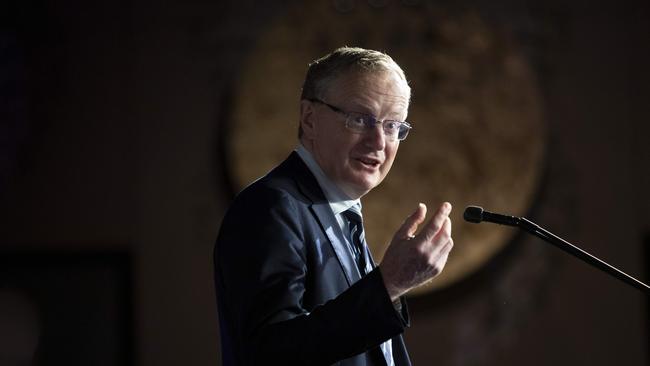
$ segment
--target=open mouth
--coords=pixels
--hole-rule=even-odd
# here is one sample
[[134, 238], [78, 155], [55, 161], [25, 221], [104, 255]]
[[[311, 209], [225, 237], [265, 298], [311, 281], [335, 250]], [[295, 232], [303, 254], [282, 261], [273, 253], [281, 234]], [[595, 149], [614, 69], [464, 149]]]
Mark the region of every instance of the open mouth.
[[356, 160], [363, 164], [365, 166], [372, 168], [377, 168], [380, 164], [380, 162], [378, 160], [370, 158], [357, 158]]

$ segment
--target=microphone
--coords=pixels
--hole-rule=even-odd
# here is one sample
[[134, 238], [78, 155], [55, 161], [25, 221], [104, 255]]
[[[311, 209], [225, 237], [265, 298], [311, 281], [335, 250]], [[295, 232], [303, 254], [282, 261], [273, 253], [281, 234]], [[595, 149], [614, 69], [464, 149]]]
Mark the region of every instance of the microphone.
[[481, 207], [477, 206], [468, 206], [465, 210], [463, 216], [466, 221], [474, 223], [479, 223], [484, 221], [510, 226], [520, 226], [521, 218], [513, 216], [499, 214], [486, 211]]
[[465, 210], [463, 216], [466, 221], [473, 223], [479, 223], [483, 221], [495, 223], [503, 225], [518, 227], [531, 234], [536, 236], [545, 241], [574, 256], [610, 275], [650, 295], [650, 286], [640, 281], [585, 251], [532, 222], [524, 217], [518, 217], [493, 213], [484, 210], [478, 206], [468, 206]]

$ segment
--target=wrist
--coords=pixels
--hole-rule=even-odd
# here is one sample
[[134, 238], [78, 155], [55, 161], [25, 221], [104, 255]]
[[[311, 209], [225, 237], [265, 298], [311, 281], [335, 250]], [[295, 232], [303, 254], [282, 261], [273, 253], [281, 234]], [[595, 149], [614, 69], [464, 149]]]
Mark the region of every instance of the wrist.
[[391, 276], [387, 273], [385, 273], [381, 265], [379, 267], [379, 272], [381, 273], [383, 282], [386, 289], [387, 293], [390, 298], [391, 302], [395, 303], [400, 301], [399, 299], [402, 295], [406, 293], [406, 291], [397, 286], [395, 286]]

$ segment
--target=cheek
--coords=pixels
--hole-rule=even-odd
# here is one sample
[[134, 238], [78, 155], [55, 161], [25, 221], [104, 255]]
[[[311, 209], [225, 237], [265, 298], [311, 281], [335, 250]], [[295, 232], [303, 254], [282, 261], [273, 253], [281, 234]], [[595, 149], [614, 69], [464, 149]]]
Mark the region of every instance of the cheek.
[[359, 135], [339, 135], [331, 141], [332, 150], [332, 154], [336, 155], [339, 159], [344, 160], [348, 159], [352, 152], [356, 150], [359, 144], [358, 139], [355, 138]]
[[386, 159], [383, 165], [380, 170], [381, 178], [382, 179], [386, 177], [391, 168], [395, 158], [396, 154], [396, 149], [386, 151]]
[[349, 158], [352, 145], [344, 139], [340, 138], [335, 138], [328, 141], [328, 152], [326, 158], [332, 166], [332, 169], [342, 171], [349, 169], [350, 163]]
[[386, 166], [389, 170], [392, 165], [396, 156], [398, 148], [398, 147], [397, 143], [395, 146], [387, 147], [386, 152]]

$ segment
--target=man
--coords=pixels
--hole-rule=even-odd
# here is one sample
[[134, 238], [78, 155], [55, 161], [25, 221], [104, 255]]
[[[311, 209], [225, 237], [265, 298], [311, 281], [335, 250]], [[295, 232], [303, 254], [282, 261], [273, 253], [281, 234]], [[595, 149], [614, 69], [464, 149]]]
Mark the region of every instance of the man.
[[451, 236], [450, 204], [444, 202], [416, 237], [416, 230], [425, 220], [426, 206], [420, 203], [395, 234], [380, 266], [375, 266], [366, 245], [361, 219], [360, 198], [379, 184], [389, 172], [401, 140], [409, 133], [410, 125], [405, 122], [410, 99], [410, 90], [402, 69], [387, 55], [376, 51], [344, 47], [310, 64], [303, 87], [300, 106], [299, 146], [283, 163], [242, 191], [235, 200], [223, 220], [215, 251], [215, 277], [219, 310], [224, 365], [259, 365], [268, 364], [291, 365], [411, 365], [401, 335], [408, 323], [408, 315], [402, 295], [436, 276], [443, 268], [453, 244]]

